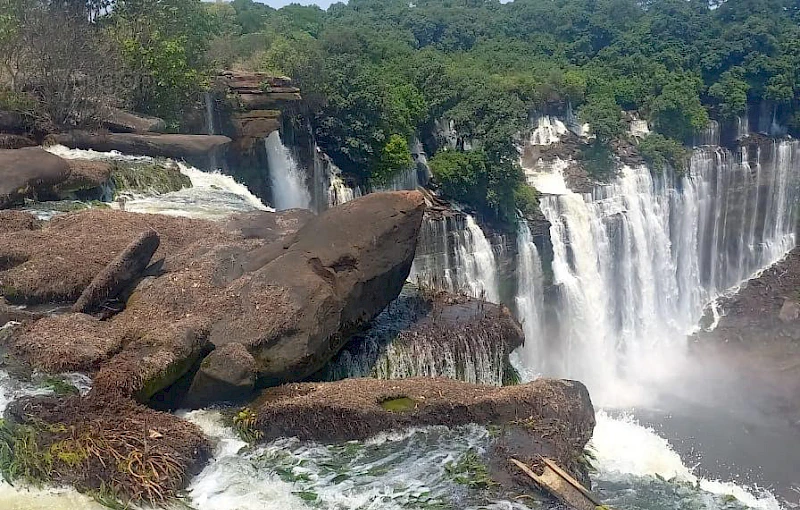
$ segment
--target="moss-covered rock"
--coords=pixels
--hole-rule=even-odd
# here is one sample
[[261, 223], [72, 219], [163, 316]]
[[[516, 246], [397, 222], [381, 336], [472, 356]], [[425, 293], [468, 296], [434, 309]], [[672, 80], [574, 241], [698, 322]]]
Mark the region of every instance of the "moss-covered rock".
[[151, 162], [142, 163], [138, 162], [113, 162], [111, 170], [111, 179], [115, 192], [115, 197], [123, 192], [153, 194], [163, 194], [176, 191], [193, 186], [189, 177], [181, 173], [177, 165], [167, 160], [156, 160]]

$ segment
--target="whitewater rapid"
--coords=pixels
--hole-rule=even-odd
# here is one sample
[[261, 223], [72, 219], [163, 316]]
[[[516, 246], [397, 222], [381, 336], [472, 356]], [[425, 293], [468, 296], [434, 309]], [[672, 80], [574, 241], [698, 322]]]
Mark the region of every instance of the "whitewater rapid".
[[[176, 165], [181, 173], [189, 177], [192, 187], [161, 195], [153, 194], [124, 194], [124, 207], [126, 211], [142, 213], [159, 214], [199, 219], [220, 220], [235, 212], [249, 212], [259, 210], [274, 210], [268, 207], [245, 186], [219, 171], [205, 172], [183, 162], [166, 160], [168, 164]], [[136, 163], [152, 163], [157, 161], [155, 158], [122, 154], [116, 151], [104, 152], [89, 150], [72, 149], [59, 145], [44, 147], [47, 151], [66, 159], [79, 159]], [[109, 204], [111, 207], [120, 208], [120, 201]]]

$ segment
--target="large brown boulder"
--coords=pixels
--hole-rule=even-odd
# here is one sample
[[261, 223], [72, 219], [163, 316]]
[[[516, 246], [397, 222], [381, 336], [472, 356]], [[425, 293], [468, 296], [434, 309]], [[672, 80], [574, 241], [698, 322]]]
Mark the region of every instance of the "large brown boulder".
[[39, 148], [31, 148], [11, 149], [5, 150], [0, 148], [0, 209], [6, 208], [19, 202], [24, 198], [34, 196], [40, 192], [47, 191], [68, 178], [70, 174], [70, 168], [67, 162], [61, 158]]
[[93, 133], [82, 131], [73, 131], [68, 133], [50, 135], [47, 139], [48, 143], [65, 145], [70, 148], [85, 149], [90, 149], [98, 151], [111, 151], [115, 150], [125, 154], [172, 158], [179, 160], [184, 160], [195, 166], [205, 169], [218, 168], [218, 163], [224, 156], [231, 141], [228, 137], [216, 135], [151, 134], [127, 133]]
[[109, 183], [112, 171], [112, 166], [109, 162], [100, 161], [82, 160], [75, 159], [67, 161], [70, 167], [70, 177], [55, 187], [55, 191], [62, 196], [70, 193], [86, 191], [100, 188]]
[[[247, 219], [211, 227], [204, 221], [184, 225], [184, 233], [196, 241], [179, 248], [166, 232], [174, 225], [168, 221], [158, 230], [166, 256], [161, 276], [145, 278], [130, 296], [123, 311], [108, 320], [89, 323], [87, 316], [72, 314], [25, 325], [12, 341], [12, 350], [42, 369], [97, 370], [94, 392], [132, 395], [143, 402], [178, 380], [211, 349], [237, 343], [245, 347], [254, 360], [260, 385], [299, 380], [319, 370], [342, 346], [349, 337], [397, 297], [410, 270], [425, 204], [417, 191], [369, 195], [317, 216], [294, 232], [307, 219], [295, 212], [280, 213], [270, 229], [249, 231]], [[34, 239], [25, 231], [23, 253], [16, 253], [26, 262], [0, 274], [0, 282], [13, 282], [13, 289], [25, 288], [25, 297], [51, 295], [74, 296], [139, 233], [128, 229], [125, 243], [114, 237], [115, 254], [109, 257], [107, 246], [82, 249], [80, 239], [101, 230], [74, 215], [68, 218], [75, 228], [67, 229], [61, 217], [41, 232], [61, 253], [65, 246], [74, 251], [61, 257], [75, 257], [70, 265], [79, 267], [81, 258], [97, 260], [66, 279], [67, 285], [47, 278], [60, 262], [46, 256], [30, 262], [38, 253], [28, 245]], [[114, 212], [122, 218], [141, 216]], [[22, 271], [24, 264], [38, 271]], [[51, 367], [41, 360], [53, 360]], [[85, 354], [71, 357], [70, 352]]]
[[377, 315], [399, 294], [410, 271], [424, 209], [424, 202], [419, 192], [398, 192], [370, 195], [330, 210], [311, 221], [296, 234], [296, 241], [271, 260], [272, 252], [265, 258], [259, 258], [259, 251], [249, 254], [264, 266], [259, 268], [254, 264], [247, 267], [252, 273], [232, 284], [231, 289], [240, 297], [236, 306], [215, 323], [211, 333], [211, 341], [217, 347], [234, 341], [245, 345], [257, 361], [260, 383], [270, 385], [282, 382], [300, 380], [319, 370], [344, 344], [349, 336]]

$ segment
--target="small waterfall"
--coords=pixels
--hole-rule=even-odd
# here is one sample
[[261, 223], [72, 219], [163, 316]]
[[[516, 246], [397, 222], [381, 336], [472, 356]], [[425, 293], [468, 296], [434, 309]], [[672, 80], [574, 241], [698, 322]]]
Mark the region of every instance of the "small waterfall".
[[670, 358], [682, 355], [686, 334], [698, 322], [705, 304], [722, 292], [777, 260], [795, 245], [794, 221], [797, 204], [800, 149], [797, 142], [775, 142], [770, 155], [759, 155], [751, 162], [746, 150], [737, 156], [717, 147], [695, 150], [687, 177], [654, 179], [646, 167], [624, 168], [616, 182], [585, 196], [572, 193], [541, 197], [541, 209], [551, 224], [554, 282], [559, 287], [558, 318], [561, 339], [550, 346], [551, 355], [536, 367], [547, 374], [584, 379], [600, 400], [620, 391], [612, 386], [620, 380], [642, 381], [669, 375]]
[[328, 189], [328, 203], [329, 207], [334, 207], [343, 204], [361, 196], [361, 192], [359, 188], [352, 188], [346, 185], [342, 178], [340, 173], [332, 173], [330, 177], [330, 185]]
[[630, 135], [637, 138], [643, 138], [650, 134], [649, 124], [648, 124], [647, 120], [633, 120], [630, 122], [629, 131]]
[[386, 186], [379, 187], [378, 191], [392, 191], [415, 190], [421, 185], [418, 176], [418, 172], [416, 166], [412, 166], [396, 174]]
[[265, 143], [268, 159], [270, 176], [272, 187], [273, 206], [278, 210], [283, 210], [297, 208], [310, 210], [312, 201], [310, 192], [306, 183], [304, 172], [300, 169], [290, 153], [281, 140], [279, 133], [275, 131], [266, 138]]
[[[525, 344], [518, 354], [519, 358], [519, 364], [523, 367], [535, 367], [539, 358], [545, 355], [543, 348], [544, 333], [542, 325], [544, 316], [543, 308], [544, 298], [542, 285], [543, 279], [541, 260], [537, 249], [533, 241], [531, 232], [527, 221], [520, 220], [517, 238], [517, 294], [515, 298], [516, 309], [525, 334]], [[526, 379], [530, 379], [536, 374], [527, 374]]]
[[496, 259], [491, 245], [471, 215], [447, 216], [439, 218], [428, 218], [423, 224], [416, 256], [410, 277], [411, 281], [419, 281], [423, 284], [457, 293], [463, 293], [476, 297], [482, 297], [491, 302], [499, 303], [499, 294]]
[[540, 116], [535, 122], [535, 127], [530, 136], [530, 144], [542, 146], [558, 143], [563, 135], [569, 131], [564, 123], [558, 119], [547, 116]]
[[745, 114], [737, 117], [737, 140], [742, 140], [750, 135], [749, 118], [747, 114]]
[[694, 146], [718, 146], [720, 143], [720, 132], [719, 123], [715, 120], [711, 120], [705, 128], [699, 132], [695, 139]]
[[215, 124], [215, 111], [214, 98], [210, 92], [206, 92], [204, 95], [205, 117], [205, 124], [206, 134], [211, 135], [216, 135]]

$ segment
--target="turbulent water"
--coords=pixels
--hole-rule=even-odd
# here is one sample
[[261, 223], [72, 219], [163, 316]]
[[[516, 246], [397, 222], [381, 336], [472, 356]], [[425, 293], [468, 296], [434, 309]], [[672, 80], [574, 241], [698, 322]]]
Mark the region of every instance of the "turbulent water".
[[[245, 185], [237, 182], [231, 177], [218, 172], [204, 172], [182, 162], [175, 162], [182, 173], [190, 178], [192, 187], [161, 195], [149, 194], [125, 194], [124, 207], [126, 211], [216, 220], [224, 218], [234, 212], [248, 212], [256, 210], [269, 210], [260, 199], [251, 193]], [[63, 158], [144, 163], [153, 162], [153, 157], [124, 155], [116, 151], [100, 152], [89, 150], [69, 149], [63, 146], [57, 145], [45, 148], [49, 151]], [[114, 207], [121, 207], [119, 202], [110, 205]]]
[[276, 130], [266, 138], [265, 143], [268, 158], [270, 179], [272, 186], [272, 195], [275, 209], [282, 210], [297, 208], [311, 209], [312, 199], [308, 186], [305, 173], [297, 164], [288, 148], [284, 146], [279, 134]]

